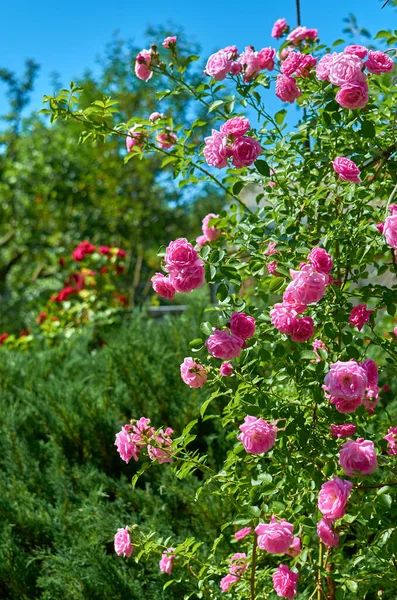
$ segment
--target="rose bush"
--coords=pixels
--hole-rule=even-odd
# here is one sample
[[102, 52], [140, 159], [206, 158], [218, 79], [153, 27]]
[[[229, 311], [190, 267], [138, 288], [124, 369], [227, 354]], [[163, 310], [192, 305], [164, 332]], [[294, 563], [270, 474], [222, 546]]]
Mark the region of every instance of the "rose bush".
[[[201, 82], [194, 88], [183, 79], [189, 63], [178, 60], [178, 41], [162, 43], [171, 53], [171, 64], [156, 45], [137, 54], [136, 75], [144, 81], [154, 77], [167, 88], [157, 94], [159, 100], [187, 89], [208, 113], [207, 121], [197, 119], [184, 129], [171, 120], [138, 116], [125, 123], [110, 123], [115, 111], [108, 97], [84, 110], [70, 109], [77, 90], [47, 98], [53, 117], [84, 121], [86, 139], [105, 139], [112, 134], [126, 137], [128, 150], [125, 160], [144, 160], [146, 154], [159, 152], [181, 186], [209, 181], [225, 192], [225, 211], [203, 215], [203, 232], [195, 245], [181, 237], [159, 252], [165, 274], [157, 273], [152, 286], [163, 298], [192, 291], [206, 282], [215, 285], [218, 303], [211, 308], [209, 320], [201, 324], [202, 336], [191, 342], [191, 353], [180, 366], [184, 384], [208, 390], [208, 397], [182, 432], [173, 432], [168, 423], [139, 430], [139, 414], [117, 434], [116, 444], [123, 460], [135, 459], [141, 466], [132, 483], [154, 463], [173, 470], [180, 479], [201, 471], [196, 502], [209, 495], [221, 497], [224, 514], [217, 539], [166, 539], [129, 523], [127, 545], [136, 561], [160, 559], [160, 569], [170, 576], [172, 570], [191, 585], [190, 598], [220, 598], [225, 592], [241, 599], [265, 597], [374, 598], [376, 594], [396, 597], [397, 531], [392, 509], [397, 483], [395, 459], [397, 408], [382, 386], [391, 381], [396, 370], [397, 346], [392, 334], [396, 292], [395, 218], [388, 208], [396, 193], [397, 168], [391, 157], [397, 152], [393, 90], [394, 49], [382, 51], [349, 44], [339, 53], [318, 43], [319, 31], [301, 26], [290, 32], [285, 20], [279, 20], [271, 33], [276, 40], [286, 36], [279, 49], [246, 47], [241, 53], [232, 45], [209, 56]], [[195, 444], [194, 427], [211, 420], [220, 420], [230, 443], [220, 470]], [[300, 108], [297, 129], [287, 127], [285, 106], [271, 116], [265, 106], [266, 92]], [[393, 33], [381, 32], [378, 37], [391, 47], [397, 40]], [[241, 568], [235, 570], [234, 557], [244, 557]], [[222, 411], [215, 410], [213, 400], [222, 398]], [[116, 535], [116, 551], [121, 554], [120, 531]]]

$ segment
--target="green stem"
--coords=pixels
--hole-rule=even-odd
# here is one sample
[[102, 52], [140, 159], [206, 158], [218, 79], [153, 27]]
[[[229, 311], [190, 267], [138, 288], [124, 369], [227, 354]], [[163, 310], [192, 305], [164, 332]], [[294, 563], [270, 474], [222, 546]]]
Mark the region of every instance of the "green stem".
[[257, 542], [257, 535], [255, 532], [254, 537], [254, 542], [253, 546], [252, 555], [251, 574], [250, 581], [251, 600], [255, 600], [255, 578], [256, 562]]
[[318, 570], [318, 574], [317, 595], [317, 600], [321, 600], [321, 572], [323, 564], [323, 544], [321, 540], [319, 542], [319, 549]]

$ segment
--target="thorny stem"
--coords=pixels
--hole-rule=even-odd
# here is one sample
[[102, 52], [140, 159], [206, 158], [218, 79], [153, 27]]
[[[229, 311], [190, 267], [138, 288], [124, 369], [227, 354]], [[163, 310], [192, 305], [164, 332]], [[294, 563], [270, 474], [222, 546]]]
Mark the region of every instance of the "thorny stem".
[[255, 600], [255, 576], [256, 562], [257, 540], [257, 535], [255, 532], [254, 537], [254, 541], [252, 553], [252, 558], [251, 571], [250, 582], [251, 600]]
[[323, 544], [321, 540], [319, 542], [319, 549], [318, 568], [318, 572], [317, 579], [318, 577], [317, 590], [317, 600], [321, 600], [321, 572], [323, 564]]
[[[229, 196], [239, 203], [247, 212], [253, 214], [250, 208], [244, 204], [239, 197], [233, 194], [228, 188], [206, 169], [197, 163], [191, 161], [191, 165], [203, 173], [226, 192], [228, 196]], [[96, 124], [86, 118], [82, 118], [69, 109], [66, 109], [56, 102], [56, 105], [63, 111], [67, 113], [70, 117], [83, 124], [89, 124], [94, 125]], [[126, 133], [103, 124], [103, 126], [109, 133], [124, 137], [128, 137], [128, 133]], [[177, 155], [154, 146], [148, 143], [148, 147], [153, 148], [162, 153], [168, 156], [174, 156], [178, 158], [181, 158]]]

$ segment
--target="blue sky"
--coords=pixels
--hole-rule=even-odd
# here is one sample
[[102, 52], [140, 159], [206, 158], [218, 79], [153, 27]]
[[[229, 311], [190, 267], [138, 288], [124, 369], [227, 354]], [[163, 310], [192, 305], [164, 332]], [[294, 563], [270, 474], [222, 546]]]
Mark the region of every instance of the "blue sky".
[[[259, 48], [273, 44], [270, 33], [273, 22], [278, 18], [285, 17], [292, 27], [296, 25], [295, 0], [243, 2], [239, 0], [230, 0], [226, 3], [215, 0], [152, 0], [145, 2], [134, 0], [80, 0], [80, 2], [60, 5], [41, 0], [5, 0], [1, 8], [3, 25], [0, 40], [0, 66], [22, 74], [25, 58], [33, 58], [42, 65], [29, 110], [40, 110], [42, 96], [53, 91], [50, 84], [50, 73], [59, 72], [62, 84], [68, 86], [69, 82], [83, 73], [86, 68], [96, 69], [95, 60], [117, 29], [121, 38], [132, 38], [138, 46], [143, 45], [143, 33], [148, 25], [174, 23], [183, 26], [187, 33], [201, 44], [204, 55], [209, 55], [212, 51], [229, 44], [236, 44], [240, 50], [249, 43]], [[319, 29], [321, 41], [329, 43], [342, 36], [343, 20], [350, 13], [355, 14], [361, 27], [365, 27], [374, 33], [380, 29], [397, 28], [397, 11], [391, 7], [381, 8], [382, 0], [334, 0], [326, 2], [322, 0], [301, 0], [302, 25]], [[0, 84], [0, 115], [6, 111], [5, 87]]]

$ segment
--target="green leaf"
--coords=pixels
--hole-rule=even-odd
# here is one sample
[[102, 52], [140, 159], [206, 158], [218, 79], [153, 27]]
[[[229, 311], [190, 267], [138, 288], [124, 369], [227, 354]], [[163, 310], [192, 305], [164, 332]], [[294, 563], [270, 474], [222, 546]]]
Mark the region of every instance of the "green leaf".
[[284, 121], [285, 118], [287, 114], [287, 110], [286, 109], [282, 109], [275, 114], [275, 120], [278, 125], [281, 125]]
[[200, 328], [201, 332], [205, 335], [208, 336], [212, 335], [213, 331], [213, 328], [210, 322], [203, 322], [202, 324], [201, 322]]
[[358, 588], [358, 584], [355, 581], [351, 580], [346, 580], [345, 583], [346, 586], [351, 592], [356, 593]]
[[208, 114], [213, 111], [220, 106], [222, 106], [224, 102], [222, 101], [224, 100], [217, 100], [213, 102], [212, 102], [209, 107], [208, 110]]
[[200, 338], [193, 339], [195, 340], [190, 341], [189, 345], [191, 348], [198, 349], [202, 347], [203, 345], [203, 340]]
[[269, 177], [270, 175], [270, 168], [268, 164], [265, 160], [260, 159], [260, 160], [255, 161], [254, 165], [256, 167], [260, 174]]

